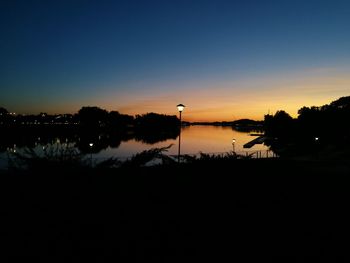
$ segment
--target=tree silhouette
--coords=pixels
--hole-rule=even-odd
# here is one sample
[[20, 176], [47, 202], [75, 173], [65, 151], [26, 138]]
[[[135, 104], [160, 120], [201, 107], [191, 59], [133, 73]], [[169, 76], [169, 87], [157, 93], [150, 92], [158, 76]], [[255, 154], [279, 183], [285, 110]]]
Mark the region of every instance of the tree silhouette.
[[0, 108], [0, 115], [4, 115], [8, 114], [8, 112], [5, 108], [1, 107]]
[[299, 116], [298, 117], [299, 125], [304, 134], [310, 136], [320, 135], [324, 138], [331, 139], [332, 141], [343, 140], [349, 134], [350, 130], [350, 124], [348, 120], [350, 116], [350, 96], [346, 97], [342, 97], [334, 101], [327, 105], [324, 105], [320, 107], [305, 107], [301, 108], [298, 112]]
[[342, 97], [338, 99], [337, 100], [330, 103], [330, 107], [341, 109], [345, 109], [349, 110], [350, 108], [350, 96], [346, 96], [348, 97]]
[[174, 115], [171, 116], [162, 114], [152, 113], [148, 113], [146, 114], [140, 115], [136, 115], [135, 122], [136, 127], [140, 129], [153, 130], [158, 129], [165, 130], [172, 129], [178, 127], [179, 127], [179, 119]]
[[348, 150], [350, 142], [350, 96], [346, 97], [342, 97], [328, 104], [321, 106], [303, 107], [298, 110], [298, 117], [295, 121], [286, 113], [282, 111], [277, 112], [274, 116], [269, 115], [265, 116], [265, 135], [278, 138], [278, 141], [272, 140], [271, 147], [289, 148], [288, 152], [294, 151], [294, 154], [300, 154], [304, 152], [314, 153], [323, 151], [323, 154], [329, 156], [333, 153], [342, 153], [346, 154]]
[[87, 106], [89, 107], [83, 107], [79, 110], [77, 115], [81, 125], [86, 126], [88, 126], [92, 128], [99, 128], [105, 126], [106, 122], [108, 118], [108, 112], [105, 110], [95, 106], [93, 107]]
[[294, 131], [294, 123], [293, 119], [289, 114], [282, 110], [275, 112], [275, 115], [265, 115], [265, 123], [264, 121], [265, 129], [265, 133], [270, 136], [277, 137], [285, 139], [289, 138], [293, 133]]
[[121, 114], [117, 111], [110, 111], [108, 115], [108, 125], [111, 129], [116, 130], [122, 130], [127, 128], [133, 125], [134, 119], [134, 117], [133, 116]]

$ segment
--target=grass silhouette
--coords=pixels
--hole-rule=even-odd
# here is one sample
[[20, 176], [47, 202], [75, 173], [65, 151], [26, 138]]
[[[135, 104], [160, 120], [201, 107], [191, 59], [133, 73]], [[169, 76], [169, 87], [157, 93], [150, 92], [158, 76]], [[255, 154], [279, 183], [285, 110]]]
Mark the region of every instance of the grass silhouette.
[[[253, 259], [265, 259], [270, 262], [305, 262], [311, 260], [319, 262], [348, 262], [347, 238], [350, 232], [347, 208], [350, 201], [349, 185], [350, 161], [322, 160], [250, 159], [231, 154], [216, 156], [204, 154], [197, 157], [190, 156], [186, 162], [171, 162], [166, 164], [150, 166], [144, 165], [155, 157], [161, 157], [168, 147], [137, 154], [124, 165], [96, 167], [67, 165], [65, 169], [57, 169], [58, 160], [66, 161], [69, 155], [78, 165], [82, 159], [74, 153], [50, 151], [48, 161], [52, 168], [15, 170], [4, 171], [0, 176], [1, 238], [3, 252], [0, 256], [3, 262], [19, 259], [32, 259], [49, 262], [80, 262], [88, 258], [95, 262], [119, 261], [160, 262], [215, 260], [228, 260], [249, 262]], [[31, 168], [37, 167], [41, 163], [36, 160]]]

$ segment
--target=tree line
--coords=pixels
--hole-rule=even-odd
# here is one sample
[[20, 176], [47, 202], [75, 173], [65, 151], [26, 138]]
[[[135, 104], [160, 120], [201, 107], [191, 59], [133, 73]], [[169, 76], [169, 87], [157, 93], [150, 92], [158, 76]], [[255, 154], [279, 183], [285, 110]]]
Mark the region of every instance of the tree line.
[[282, 110], [278, 111], [273, 115], [265, 115], [264, 122], [265, 135], [271, 139], [270, 143], [273, 147], [291, 145], [297, 146], [300, 149], [324, 149], [328, 147], [330, 149], [344, 149], [349, 147], [350, 141], [350, 96], [342, 97], [328, 104], [321, 106], [303, 107], [299, 109], [297, 118], [293, 118], [286, 112]]
[[25, 115], [21, 114], [17, 115], [11, 113], [3, 107], [0, 107], [0, 125], [8, 127], [42, 125], [78, 125], [84, 129], [103, 130], [112, 130], [141, 129], [147, 130], [154, 129], [173, 129], [179, 126], [180, 122], [176, 115], [168, 115], [153, 113], [148, 113], [134, 116], [120, 113], [117, 111], [110, 111], [94, 106], [86, 106], [88, 107], [83, 107], [75, 114], [62, 114], [50, 115], [46, 113], [41, 113], [37, 115]]
[[[82, 152], [97, 152], [108, 147], [117, 148], [124, 141], [134, 139], [148, 144], [152, 144], [169, 139], [176, 139], [180, 130], [180, 121], [176, 116], [153, 113], [149, 113], [133, 116], [119, 113], [118, 111], [110, 111], [97, 107], [83, 107], [75, 114], [62, 114], [50, 115], [46, 113], [42, 113], [35, 115], [30, 115], [14, 114], [9, 112], [4, 108], [0, 108], [0, 153], [16, 147], [27, 147], [32, 148], [39, 145], [44, 147], [58, 142], [68, 144], [72, 143]], [[93, 143], [93, 147], [90, 147], [90, 143]]]

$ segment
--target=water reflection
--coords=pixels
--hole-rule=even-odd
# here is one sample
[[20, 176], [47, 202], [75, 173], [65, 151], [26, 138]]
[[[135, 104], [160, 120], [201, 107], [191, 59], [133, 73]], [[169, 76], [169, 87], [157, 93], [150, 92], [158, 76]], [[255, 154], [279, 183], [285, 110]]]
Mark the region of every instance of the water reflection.
[[[232, 139], [235, 138], [235, 150], [237, 153], [244, 154], [259, 151], [265, 151], [269, 149], [265, 144], [257, 144], [248, 149], [243, 148], [244, 144], [256, 138], [255, 136], [251, 136], [249, 132], [243, 132], [234, 130], [230, 127], [210, 126], [188, 126], [182, 128], [181, 135], [181, 154], [191, 154], [195, 155], [201, 152], [206, 153], [224, 153], [232, 151]], [[173, 143], [173, 146], [168, 150], [167, 154], [177, 156], [178, 137], [174, 137], [161, 142], [157, 142], [151, 145], [143, 143], [135, 139], [132, 139], [127, 141], [123, 141], [118, 148], [108, 148], [100, 153], [95, 157], [106, 158], [111, 156], [115, 156], [125, 158], [137, 153], [151, 148], [152, 147], [165, 147]]]
[[[112, 156], [126, 158], [141, 151], [156, 147], [164, 147], [173, 144], [173, 146], [168, 150], [168, 154], [176, 156], [177, 152], [177, 142], [179, 131], [165, 132], [160, 133], [155, 131], [151, 132], [103, 133], [94, 133], [80, 132], [77, 130], [63, 131], [40, 132], [30, 131], [2, 133], [0, 137], [0, 152], [4, 153], [26, 147], [38, 149], [50, 145], [58, 144], [73, 145], [81, 152], [87, 154], [94, 154], [94, 158], [107, 158]], [[258, 144], [249, 149], [244, 149], [243, 145], [257, 137], [250, 136], [249, 132], [233, 130], [232, 127], [210, 126], [184, 126], [181, 132], [181, 154], [197, 154], [201, 152], [208, 153], [219, 153], [230, 152], [233, 148], [232, 142], [235, 138], [234, 150], [238, 153], [264, 150], [268, 150], [267, 146], [263, 144]]]
[[190, 127], [186, 127], [182, 132], [182, 140], [181, 145], [183, 153], [195, 154], [199, 152], [214, 153], [219, 153], [228, 152], [232, 151], [232, 140], [235, 139], [235, 151], [240, 152], [253, 150], [268, 150], [267, 146], [260, 144], [255, 145], [252, 149], [244, 149], [243, 146], [246, 143], [254, 139], [256, 137], [250, 136], [250, 132], [246, 132], [240, 131], [235, 130], [230, 127], [212, 126], [192, 126]]
[[35, 148], [39, 146], [45, 147], [46, 145], [61, 144], [72, 144], [83, 153], [90, 153], [92, 149], [88, 144], [93, 143], [93, 152], [98, 153], [109, 148], [118, 148], [122, 142], [127, 142], [130, 140], [135, 140], [141, 143], [151, 145], [155, 143], [177, 138], [179, 131], [160, 131], [160, 132], [149, 130], [145, 131], [141, 131], [105, 133], [101, 133], [94, 131], [84, 131], [72, 128], [58, 129], [17, 129], [0, 130], [0, 152], [12, 151], [18, 148]]

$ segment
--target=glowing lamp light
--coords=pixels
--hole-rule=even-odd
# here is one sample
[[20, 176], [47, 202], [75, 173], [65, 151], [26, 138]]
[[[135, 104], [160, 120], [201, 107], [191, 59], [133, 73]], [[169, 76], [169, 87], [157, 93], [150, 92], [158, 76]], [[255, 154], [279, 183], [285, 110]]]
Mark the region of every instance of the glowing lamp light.
[[180, 104], [178, 104], [177, 107], [178, 111], [181, 112], [184, 110], [185, 106], [186, 105]]
[[89, 143], [89, 146], [92, 147], [93, 147], [94, 144], [93, 143]]

